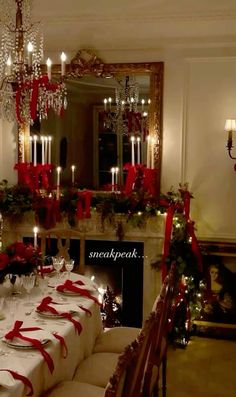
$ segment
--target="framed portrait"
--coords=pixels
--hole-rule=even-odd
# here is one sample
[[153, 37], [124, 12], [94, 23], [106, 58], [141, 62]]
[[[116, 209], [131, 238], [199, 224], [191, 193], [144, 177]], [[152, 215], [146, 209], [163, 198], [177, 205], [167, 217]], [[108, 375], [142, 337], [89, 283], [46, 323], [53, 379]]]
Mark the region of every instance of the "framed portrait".
[[201, 309], [199, 315], [194, 321], [197, 334], [204, 334], [207, 336], [211, 336], [223, 338], [231, 338], [236, 339], [236, 244], [224, 243], [201, 242], [200, 245], [203, 257], [203, 279], [201, 283]]

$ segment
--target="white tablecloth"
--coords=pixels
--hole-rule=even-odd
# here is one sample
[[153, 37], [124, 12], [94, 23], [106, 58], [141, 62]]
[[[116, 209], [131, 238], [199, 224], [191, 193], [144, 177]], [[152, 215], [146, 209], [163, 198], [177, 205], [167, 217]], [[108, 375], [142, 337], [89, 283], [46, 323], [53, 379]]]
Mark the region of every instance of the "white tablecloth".
[[[76, 333], [75, 329], [72, 323], [66, 319], [46, 319], [39, 316], [34, 309], [40, 302], [43, 296], [38, 287], [35, 287], [30, 296], [30, 300], [33, 305], [30, 307], [24, 294], [16, 296], [16, 315], [10, 315], [7, 300], [3, 311], [6, 318], [0, 321], [0, 368], [7, 368], [20, 373], [28, 378], [32, 383], [34, 391], [33, 397], [37, 397], [45, 390], [51, 387], [62, 380], [71, 380], [75, 370], [79, 363], [86, 357], [91, 354], [96, 338], [101, 331], [102, 327], [99, 305], [90, 299], [77, 296], [63, 296], [54, 289], [49, 287], [46, 294], [52, 296], [53, 300], [63, 304], [66, 312], [66, 306], [72, 304], [76, 306], [79, 314], [73, 318], [79, 321], [83, 328], [81, 334]], [[51, 374], [48, 367], [39, 351], [35, 350], [24, 350], [9, 348], [3, 341], [2, 335], [9, 331], [15, 320], [23, 320], [25, 328], [35, 326], [42, 328], [50, 338], [51, 342], [46, 345], [45, 348], [52, 358], [55, 366], [53, 373]], [[9, 374], [0, 371], [0, 397], [18, 397], [25, 396], [26, 389], [20, 381], [12, 381]], [[68, 350], [68, 356], [63, 358], [59, 341], [51, 333], [55, 332], [64, 337]], [[75, 280], [79, 279], [91, 286], [92, 282], [87, 278], [80, 275], [72, 274], [71, 278]], [[92, 316], [90, 317], [76, 305], [81, 305], [92, 312]], [[32, 310], [31, 314], [25, 314]], [[30, 336], [30, 332], [27, 332], [27, 336]], [[99, 295], [95, 292], [95, 296]]]

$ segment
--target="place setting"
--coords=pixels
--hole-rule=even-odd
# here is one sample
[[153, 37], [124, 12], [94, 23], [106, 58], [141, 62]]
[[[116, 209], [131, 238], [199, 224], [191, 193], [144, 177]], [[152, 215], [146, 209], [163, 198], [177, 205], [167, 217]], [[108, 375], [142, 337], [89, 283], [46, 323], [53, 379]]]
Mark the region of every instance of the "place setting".
[[74, 327], [76, 332], [81, 333], [82, 329], [80, 322], [73, 317], [79, 316], [78, 308], [75, 304], [66, 302], [62, 303], [61, 301], [55, 301], [51, 296], [47, 296], [42, 299], [40, 304], [36, 306], [35, 312], [38, 316], [43, 318], [43, 320], [55, 320], [59, 323], [63, 323], [67, 320], [72, 323]]

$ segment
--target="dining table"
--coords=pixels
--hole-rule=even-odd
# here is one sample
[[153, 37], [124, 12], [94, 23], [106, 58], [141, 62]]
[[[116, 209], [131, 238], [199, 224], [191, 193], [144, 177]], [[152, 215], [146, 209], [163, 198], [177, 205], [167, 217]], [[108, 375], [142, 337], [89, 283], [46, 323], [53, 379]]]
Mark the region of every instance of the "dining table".
[[26, 292], [22, 285], [17, 291], [12, 292], [9, 285], [0, 285], [0, 292], [2, 306], [0, 313], [0, 397], [42, 396], [45, 391], [51, 388], [60, 381], [71, 380], [77, 367], [85, 358], [91, 354], [97, 337], [102, 332], [102, 323], [100, 311], [101, 299], [96, 285], [90, 278], [74, 273], [60, 275], [37, 276], [35, 284], [31, 291]]

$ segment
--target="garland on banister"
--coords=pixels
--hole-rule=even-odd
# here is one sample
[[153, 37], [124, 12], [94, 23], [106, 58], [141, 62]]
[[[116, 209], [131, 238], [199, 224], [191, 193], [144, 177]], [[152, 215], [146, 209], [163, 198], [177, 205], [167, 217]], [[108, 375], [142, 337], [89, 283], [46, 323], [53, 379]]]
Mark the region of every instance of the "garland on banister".
[[201, 294], [201, 287], [203, 275], [202, 256], [198, 242], [195, 233], [195, 223], [190, 218], [190, 201], [193, 196], [188, 190], [188, 184], [182, 185], [180, 183], [178, 192], [168, 193], [173, 196], [167, 209], [164, 244], [162, 260], [160, 265], [163, 279], [174, 262], [178, 275], [178, 280], [176, 285], [175, 298], [173, 301], [169, 324], [171, 332], [171, 338], [173, 343], [178, 346], [185, 347], [187, 344], [194, 329], [194, 321], [199, 315], [202, 310], [201, 303], [199, 297]]

